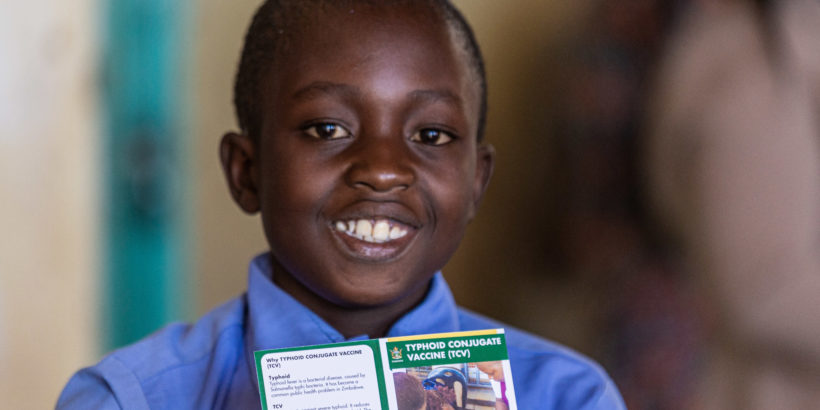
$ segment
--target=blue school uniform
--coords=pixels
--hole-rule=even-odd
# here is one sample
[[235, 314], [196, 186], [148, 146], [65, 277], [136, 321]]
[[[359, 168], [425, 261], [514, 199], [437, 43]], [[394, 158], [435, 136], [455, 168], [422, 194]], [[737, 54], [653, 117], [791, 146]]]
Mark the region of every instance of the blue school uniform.
[[[273, 283], [269, 256], [265, 254], [254, 259], [250, 267], [247, 293], [211, 311], [194, 324], [172, 324], [139, 342], [111, 353], [95, 366], [80, 370], [70, 380], [59, 398], [57, 409], [261, 409], [253, 352], [260, 350], [368, 339], [367, 334], [347, 340], [336, 330]], [[553, 409], [625, 409], [624, 404], [614, 384], [598, 365], [572, 351], [510, 327], [505, 329], [517, 403], [520, 410]], [[386, 337], [497, 328], [505, 326], [458, 307], [440, 272], [433, 279], [431, 288], [422, 303], [397, 321]]]

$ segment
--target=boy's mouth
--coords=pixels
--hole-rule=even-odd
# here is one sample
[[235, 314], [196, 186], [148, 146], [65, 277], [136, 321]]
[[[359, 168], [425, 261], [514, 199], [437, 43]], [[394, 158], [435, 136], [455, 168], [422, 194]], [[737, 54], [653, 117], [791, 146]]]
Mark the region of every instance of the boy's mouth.
[[386, 218], [365, 219], [361, 219], [339, 220], [334, 223], [335, 230], [350, 237], [358, 239], [366, 242], [379, 244], [386, 243], [403, 238], [409, 233], [409, 228], [401, 224]]
[[330, 227], [339, 242], [350, 256], [362, 261], [377, 262], [387, 262], [399, 257], [407, 250], [416, 237], [418, 227], [383, 216], [376, 217], [352, 217], [338, 220], [332, 223]]

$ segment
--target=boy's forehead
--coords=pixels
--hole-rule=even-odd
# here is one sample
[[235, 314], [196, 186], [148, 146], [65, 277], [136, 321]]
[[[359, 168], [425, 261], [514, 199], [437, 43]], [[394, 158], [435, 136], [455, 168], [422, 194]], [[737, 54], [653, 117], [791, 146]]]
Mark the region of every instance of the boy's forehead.
[[479, 115], [477, 136], [480, 141], [483, 133], [486, 110], [486, 84], [483, 61], [469, 25], [457, 10], [446, 0], [268, 0], [256, 13], [246, 36], [235, 85], [235, 105], [241, 130], [255, 138], [259, 136], [264, 119], [272, 113], [263, 109], [282, 82], [282, 74], [308, 62], [306, 58], [310, 53], [332, 56], [341, 53], [336, 46], [344, 43], [352, 46], [347, 49], [355, 51], [355, 47], [367, 48], [367, 43], [387, 38], [392, 42], [380, 49], [371, 48], [374, 57], [388, 48], [400, 49], [427, 41], [426, 46], [449, 58], [449, 62], [439, 61], [428, 54], [424, 56], [426, 64], [459, 71], [459, 77], [469, 84], [467, 92], [471, 101], [474, 93], [478, 96]]
[[[299, 12], [293, 12], [294, 16], [280, 16], [280, 26], [277, 31], [281, 48], [285, 53], [293, 51], [308, 42], [316, 42], [335, 43], [352, 40], [363, 43], [380, 34], [394, 34], [398, 30], [413, 32], [419, 37], [423, 33], [453, 34], [450, 25], [442, 12], [427, 1], [385, 1], [381, 2], [365, 1], [331, 2], [321, 1], [322, 7], [299, 6]], [[397, 43], [406, 37], [398, 37], [394, 38]], [[456, 36], [448, 35], [450, 42]], [[313, 3], [308, 0], [305, 4]]]
[[[312, 73], [332, 74], [339, 77], [351, 67], [358, 68], [380, 66], [401, 67], [408, 71], [413, 71], [420, 81], [434, 77], [450, 81], [437, 89], [457, 90], [452, 93], [443, 92], [439, 94], [446, 97], [466, 98], [477, 103], [481, 93], [476, 73], [471, 69], [469, 52], [456, 41], [457, 35], [443, 16], [425, 1], [412, 2], [345, 2], [348, 6], [336, 4], [327, 7], [313, 8], [299, 15], [305, 23], [278, 30], [279, 34], [285, 37], [267, 76], [268, 90], [273, 91], [300, 81], [327, 81], [321, 76], [310, 78]], [[383, 81], [389, 82], [390, 78], [373, 78], [367, 79], [371, 82]], [[452, 76], [437, 76], [436, 72], [451, 72]]]

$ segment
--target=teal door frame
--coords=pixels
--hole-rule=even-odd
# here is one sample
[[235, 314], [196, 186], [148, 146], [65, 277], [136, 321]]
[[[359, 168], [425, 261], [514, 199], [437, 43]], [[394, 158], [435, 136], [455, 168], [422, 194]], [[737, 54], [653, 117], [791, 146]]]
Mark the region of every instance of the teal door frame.
[[185, 155], [184, 149], [185, 123], [183, 108], [185, 48], [187, 2], [175, 0], [106, 0], [102, 17], [101, 99], [104, 122], [103, 194], [104, 230], [103, 235], [104, 273], [102, 320], [103, 348], [107, 350], [137, 340], [171, 320], [179, 318], [187, 302], [183, 286], [186, 278], [185, 231], [187, 213], [183, 211]]

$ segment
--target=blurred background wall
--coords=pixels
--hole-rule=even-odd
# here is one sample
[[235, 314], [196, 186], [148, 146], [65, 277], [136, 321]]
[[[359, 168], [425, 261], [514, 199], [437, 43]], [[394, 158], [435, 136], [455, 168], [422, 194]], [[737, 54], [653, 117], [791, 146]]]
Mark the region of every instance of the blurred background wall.
[[[0, 4], [0, 305], [0, 396], [10, 408], [48, 408], [74, 370], [97, 361], [106, 351], [139, 338], [171, 320], [191, 320], [245, 289], [248, 260], [266, 248], [258, 216], [244, 216], [229, 198], [218, 162], [217, 145], [222, 133], [236, 128], [232, 104], [232, 85], [243, 36], [258, 0], [173, 2], [169, 0], [7, 0]], [[669, 33], [689, 0], [457, 0], [474, 27], [487, 62], [490, 102], [487, 138], [498, 150], [496, 173], [478, 216], [445, 273], [460, 304], [568, 345], [601, 361], [621, 388], [631, 408], [686, 408], [701, 354], [704, 325], [701, 303], [690, 290], [677, 256], [660, 245], [645, 208], [638, 156], [648, 85]]]
[[73, 369], [98, 357], [101, 335], [96, 317], [100, 260], [99, 214], [100, 126], [98, 118], [97, 67], [99, 43], [97, 29], [97, 1], [8, 0], [0, 3], [0, 395], [4, 408], [32, 409], [53, 406], [59, 388]]

